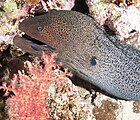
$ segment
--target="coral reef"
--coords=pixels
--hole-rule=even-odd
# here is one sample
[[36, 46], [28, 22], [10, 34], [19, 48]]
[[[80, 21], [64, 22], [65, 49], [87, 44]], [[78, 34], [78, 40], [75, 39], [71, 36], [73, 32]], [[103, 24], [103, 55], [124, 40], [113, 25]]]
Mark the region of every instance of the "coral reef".
[[55, 80], [53, 72], [51, 70], [56, 67], [56, 64], [54, 63], [54, 59], [56, 55], [48, 56], [44, 54], [43, 55], [43, 68], [38, 65], [39, 64], [36, 60], [34, 64], [29, 62], [27, 62], [28, 67], [29, 69], [28, 73], [29, 75], [28, 76], [24, 73], [19, 72], [19, 74], [14, 76], [15, 77], [11, 80], [9, 85], [6, 84], [6, 82], [4, 82], [0, 89], [3, 89], [5, 92], [5, 96], [8, 96], [10, 92], [11, 93], [15, 95], [12, 95], [7, 99], [8, 113], [10, 119], [15, 119], [26, 120], [30, 119], [37, 120], [48, 120], [47, 118], [48, 114], [48, 110], [46, 108], [46, 100], [48, 96], [47, 94], [47, 90], [52, 82]]
[[[60, 71], [59, 69], [61, 64], [57, 64], [55, 63], [55, 59], [57, 56], [57, 54], [53, 54], [49, 56], [43, 53], [42, 58], [42, 60], [38, 59], [35, 59], [32, 63], [28, 61], [25, 62], [26, 69], [29, 69], [25, 71], [22, 70], [17, 73], [19, 74], [15, 74], [13, 79], [11, 79], [10, 83], [4, 82], [0, 88], [4, 90], [5, 92], [4, 96], [9, 96], [7, 100], [6, 101], [6, 109], [8, 112], [9, 117], [11, 120], [14, 119], [26, 120], [30, 119], [37, 120], [35, 119], [42, 120], [49, 120], [52, 118], [56, 120], [58, 119], [67, 120], [79, 119], [82, 120], [94, 118], [92, 114], [92, 110], [94, 106], [91, 103], [91, 96], [87, 99], [84, 98], [84, 95], [80, 94], [79, 90], [72, 83], [66, 76], [70, 76], [71, 78], [72, 74], [67, 70], [69, 69], [64, 69], [64, 72]], [[89, 93], [84, 90], [80, 89], [84, 92], [85, 95]], [[87, 104], [87, 100], [89, 101]]]
[[[12, 37], [16, 34], [18, 23], [23, 19], [34, 14], [39, 14], [48, 10], [53, 9], [71, 9], [74, 4], [74, 0], [56, 0], [58, 1], [52, 0], [11, 0], [1, 0], [0, 3], [0, 63], [0, 88], [1, 86], [0, 95], [0, 119], [2, 120], [11, 119], [7, 117], [7, 113], [11, 118], [21, 120], [19, 117], [19, 112], [22, 112], [22, 109], [29, 111], [30, 115], [25, 110], [23, 115], [29, 115], [28, 118], [22, 118], [25, 120], [32, 116], [36, 113], [46, 119], [63, 120], [98, 120], [102, 119], [123, 120], [140, 120], [140, 101], [131, 101], [117, 100], [97, 92], [96, 98], [92, 100], [91, 94], [86, 90], [78, 86], [75, 86], [71, 81], [66, 75], [66, 73], [58, 69], [52, 70], [47, 70], [51, 73], [45, 71], [44, 63], [40, 59], [23, 52], [23, 51], [10, 44], [12, 43]], [[136, 33], [139, 31], [139, 7], [138, 5], [139, 1], [130, 1], [130, 3], [123, 3], [128, 1], [118, 1], [120, 0], [110, 1], [86, 0], [88, 4], [90, 13], [97, 21], [103, 25], [106, 24], [108, 25], [120, 35], [122, 35], [121, 39], [126, 41], [131, 44], [137, 41], [139, 47], [139, 40], [135, 39], [140, 35]], [[2, 89], [8, 90], [5, 95], [9, 93], [9, 97], [3, 96], [4, 92]], [[49, 73], [51, 77], [42, 76], [40, 69], [43, 74]], [[6, 83], [5, 86], [2, 86], [2, 82]], [[13, 74], [16, 74], [15, 78], [13, 80]], [[37, 90], [43, 88], [40, 92]], [[136, 22], [131, 19], [135, 18]], [[82, 82], [82, 79], [77, 81]], [[120, 24], [123, 28], [119, 27]], [[35, 59], [34, 63], [32, 61]], [[39, 116], [34, 116], [33, 118]], [[19, 109], [16, 107], [19, 106]], [[29, 89], [25, 89], [25, 87]], [[125, 5], [120, 4], [122, 3]]]
[[86, 0], [87, 4], [89, 7], [90, 15], [94, 17], [101, 25], [105, 25], [109, 26], [109, 28], [116, 32], [116, 33], [120, 39], [121, 40], [127, 42], [128, 44], [135, 45], [135, 47], [139, 48], [140, 44], [140, 39], [139, 35], [140, 31], [140, 20], [139, 22], [140, 16], [140, 11], [137, 7], [133, 5], [129, 6], [122, 6], [120, 7], [110, 1], [90, 0]]
[[97, 120], [140, 120], [139, 107], [139, 101], [129, 101], [119, 100], [113, 99], [104, 95], [100, 93], [96, 93], [98, 94], [94, 101], [95, 108], [94, 106], [93, 111], [93, 113], [96, 119]]

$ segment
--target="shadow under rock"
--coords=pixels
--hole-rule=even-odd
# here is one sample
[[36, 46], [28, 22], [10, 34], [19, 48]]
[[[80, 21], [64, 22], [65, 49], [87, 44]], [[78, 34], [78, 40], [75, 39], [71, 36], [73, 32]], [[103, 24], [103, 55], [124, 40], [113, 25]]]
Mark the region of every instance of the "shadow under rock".
[[25, 70], [26, 68], [24, 66], [24, 62], [27, 60], [32, 61], [27, 53], [20, 56], [15, 56], [11, 54], [12, 50], [11, 48], [14, 46], [8, 45], [7, 44], [7, 48], [4, 49], [0, 56], [0, 65], [1, 63], [0, 72], [0, 86], [2, 82], [7, 82], [14, 77], [13, 76], [13, 75], [18, 73], [18, 70]]
[[73, 75], [73, 77], [71, 79], [74, 85], [84, 88], [89, 91], [92, 95], [92, 100], [93, 98], [92, 103], [96, 97], [97, 97], [96, 92], [99, 92], [105, 95], [115, 99], [118, 100], [116, 99], [125, 100], [121, 98], [119, 98], [110, 94], [105, 91], [94, 85], [89, 82], [88, 82], [85, 80], [77, 76]]
[[71, 9], [74, 11], [76, 11], [87, 14], [88, 13], [89, 13], [88, 7], [85, 1], [86, 0], [75, 0], [75, 4], [73, 8]]

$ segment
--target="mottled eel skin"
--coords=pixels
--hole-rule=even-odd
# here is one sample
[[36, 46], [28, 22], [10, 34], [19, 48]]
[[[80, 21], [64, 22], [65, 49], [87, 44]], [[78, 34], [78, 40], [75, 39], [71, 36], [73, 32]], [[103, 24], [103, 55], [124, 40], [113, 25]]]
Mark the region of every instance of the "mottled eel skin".
[[[72, 70], [76, 74], [80, 77], [93, 84], [97, 86], [103, 90], [113, 95], [123, 99], [130, 100], [140, 100], [140, 51], [135, 49], [130, 46], [120, 42], [116, 37], [110, 37], [102, 27], [92, 18], [88, 16], [78, 12], [72, 11], [52, 11], [43, 15], [35, 17], [31, 17], [25, 20], [19, 25], [19, 29], [24, 32], [30, 36], [47, 44], [55, 48], [57, 53], [58, 52], [61, 60], [62, 60], [64, 65]], [[14, 43], [20, 47], [23, 45], [25, 47], [26, 46], [26, 50], [30, 49], [28, 45], [27, 46], [22, 43], [22, 38], [16, 36], [14, 39]], [[18, 43], [21, 42], [21, 44]]]

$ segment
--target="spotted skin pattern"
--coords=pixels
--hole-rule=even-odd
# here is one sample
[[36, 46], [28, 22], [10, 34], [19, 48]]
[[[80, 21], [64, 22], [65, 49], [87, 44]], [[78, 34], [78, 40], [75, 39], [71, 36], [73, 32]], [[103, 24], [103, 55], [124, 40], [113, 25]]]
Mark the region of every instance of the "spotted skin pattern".
[[[88, 16], [78, 12], [74, 11], [67, 11], [64, 10], [60, 11], [52, 11], [40, 16], [35, 17], [31, 17], [25, 20], [19, 25], [19, 29], [24, 32], [28, 35], [49, 45], [57, 50], [53, 52], [58, 52], [60, 58], [65, 66], [69, 68], [75, 74], [103, 90], [117, 97], [128, 100], [140, 100], [140, 51], [135, 49], [128, 45], [119, 41], [116, 36], [111, 36], [107, 34], [103, 27], [98, 24], [94, 19]], [[17, 41], [21, 41], [22, 38], [15, 39], [14, 38], [14, 42], [17, 46], [21, 47]], [[29, 52], [32, 50], [25, 49]], [[22, 47], [24, 50], [24, 45]], [[50, 50], [46, 51], [47, 53]]]

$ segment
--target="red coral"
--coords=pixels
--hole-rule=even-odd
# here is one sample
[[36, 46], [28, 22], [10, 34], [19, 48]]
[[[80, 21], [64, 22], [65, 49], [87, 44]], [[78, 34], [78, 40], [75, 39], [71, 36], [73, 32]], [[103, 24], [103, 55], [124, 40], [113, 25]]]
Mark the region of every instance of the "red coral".
[[27, 62], [27, 65], [29, 69], [28, 74], [30, 75], [27, 75], [24, 73], [19, 72], [19, 74], [14, 76], [14, 77], [11, 81], [10, 85], [7, 86], [5, 82], [0, 88], [6, 90], [5, 95], [8, 95], [9, 92], [13, 92], [14, 95], [10, 95], [12, 96], [7, 99], [7, 104], [10, 108], [8, 110], [9, 115], [10, 119], [15, 120], [51, 120], [48, 117], [49, 110], [46, 107], [46, 101], [48, 97], [48, 95], [47, 91], [52, 82], [54, 82], [56, 79], [54, 73], [52, 69], [57, 68], [55, 67], [60, 66], [55, 62], [54, 58], [58, 57], [57, 56], [57, 54], [53, 54], [50, 56], [46, 55], [43, 53], [42, 57], [44, 65], [43, 68], [39, 63], [39, 61], [35, 61], [34, 63]]

